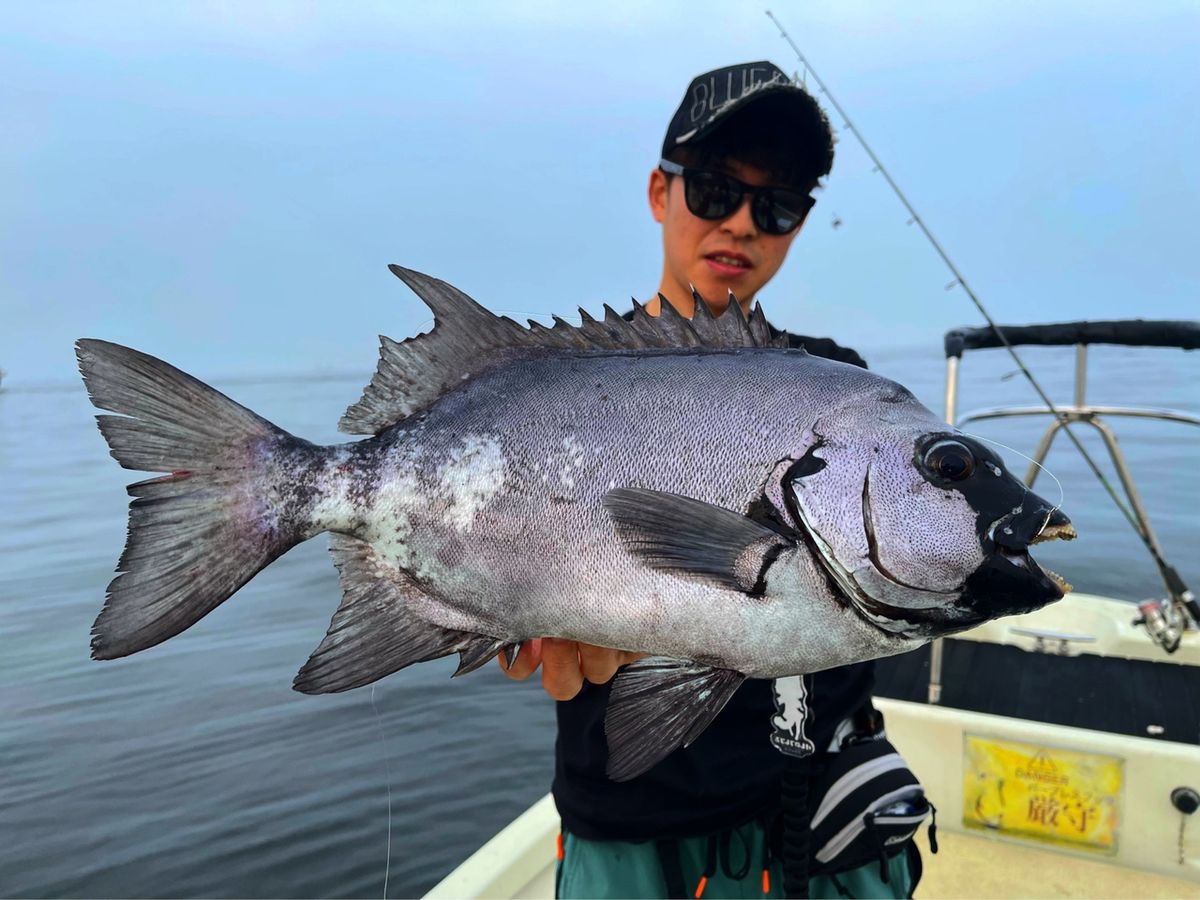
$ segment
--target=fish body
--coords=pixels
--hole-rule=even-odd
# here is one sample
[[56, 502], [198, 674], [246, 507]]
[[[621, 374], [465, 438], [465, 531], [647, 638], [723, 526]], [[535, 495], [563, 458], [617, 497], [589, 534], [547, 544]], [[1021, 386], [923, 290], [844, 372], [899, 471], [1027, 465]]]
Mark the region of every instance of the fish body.
[[[514, 641], [551, 634], [610, 647], [704, 660], [760, 678], [818, 669], [909, 649], [921, 641], [882, 633], [835, 599], [810, 551], [801, 545], [770, 564], [762, 596], [751, 599], [735, 588], [646, 566], [626, 550], [603, 499], [618, 487], [680, 493], [726, 510], [748, 510], [785, 471], [779, 462], [800, 459], [819, 438], [823, 416], [797, 416], [797, 409], [824, 410], [831, 426], [839, 403], [861, 403], [896, 386], [863, 370], [796, 352], [750, 349], [732, 352], [561, 357], [518, 364], [466, 386], [414, 421], [406, 421], [371, 440], [326, 451], [313, 458], [308, 528], [350, 535], [369, 544], [380, 560], [407, 574], [438, 600], [427, 607], [429, 620], [443, 626]], [[912, 442], [878, 422], [880, 440]], [[923, 409], [918, 409], [922, 425], [942, 429]], [[803, 633], [823, 633], [823, 641], [796, 640]], [[807, 602], [780, 601], [798, 590]]]
[[700, 733], [744, 678], [806, 673], [910, 650], [931, 639], [1001, 615], [1030, 610], [1063, 596], [1062, 580], [1037, 568], [1025, 550], [1036, 539], [1074, 536], [1066, 517], [1022, 486], [989, 449], [941, 422], [900, 385], [865, 370], [775, 346], [760, 316], [744, 321], [735, 303], [721, 319], [684, 320], [666, 310], [659, 322], [640, 312], [631, 325], [585, 319], [582, 328], [529, 329], [496, 318], [444, 282], [396, 269], [439, 316], [433, 333], [399, 345], [385, 339], [377, 377], [341, 424], [370, 438], [323, 448], [293, 437], [194, 379], [145, 354], [97, 341], [79, 342], [81, 367], [95, 404], [122, 415], [98, 417], [113, 454], [125, 466], [170, 474], [133, 485], [129, 542], [94, 632], [93, 652], [104, 658], [135, 652], [186, 629], [293, 544], [327, 531], [345, 594], [325, 639], [296, 678], [300, 691], [337, 691], [367, 684], [411, 663], [459, 652], [465, 672], [529, 638], [550, 635], [652, 655], [619, 675], [608, 717], [611, 775], [628, 779]]

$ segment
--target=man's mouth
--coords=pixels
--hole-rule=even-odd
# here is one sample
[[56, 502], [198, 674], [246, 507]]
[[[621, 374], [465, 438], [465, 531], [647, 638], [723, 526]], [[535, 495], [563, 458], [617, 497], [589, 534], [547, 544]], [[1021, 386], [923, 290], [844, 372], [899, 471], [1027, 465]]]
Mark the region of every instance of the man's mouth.
[[709, 266], [720, 274], [727, 275], [737, 275], [750, 270], [753, 266], [749, 259], [741, 254], [724, 252], [710, 253], [704, 257]]

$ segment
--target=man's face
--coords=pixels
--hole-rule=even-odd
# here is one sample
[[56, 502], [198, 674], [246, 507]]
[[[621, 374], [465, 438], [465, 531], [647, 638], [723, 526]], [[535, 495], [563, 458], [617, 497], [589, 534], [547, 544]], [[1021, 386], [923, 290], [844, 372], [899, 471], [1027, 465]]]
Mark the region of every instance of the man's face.
[[[716, 315], [726, 308], [730, 290], [742, 303], [749, 303], [761, 287], [775, 275], [800, 229], [781, 236], [764, 233], [753, 222], [750, 210], [750, 196], [745, 197], [739, 207], [724, 220], [705, 220], [694, 215], [687, 209], [682, 175], [669, 178], [657, 167], [651, 174], [648, 192], [652, 215], [663, 226], [664, 268], [661, 290], [669, 298], [680, 304], [690, 295], [689, 284], [695, 286]], [[752, 186], [767, 186], [770, 182], [766, 172], [756, 167], [730, 160], [716, 168]]]

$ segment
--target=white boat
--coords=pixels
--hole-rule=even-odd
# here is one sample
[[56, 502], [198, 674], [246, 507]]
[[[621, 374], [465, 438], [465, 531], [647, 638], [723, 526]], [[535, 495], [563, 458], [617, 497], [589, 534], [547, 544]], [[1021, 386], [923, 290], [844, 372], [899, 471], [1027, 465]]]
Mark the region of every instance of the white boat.
[[[1200, 753], [1197, 748], [988, 715], [880, 698], [876, 702], [887, 719], [889, 737], [904, 756], [941, 812], [938, 827], [939, 854], [931, 855], [923, 837], [918, 837], [924, 859], [924, 874], [916, 895], [920, 897], [1155, 897], [1200, 898], [1200, 821], [1179, 842], [1181, 814], [1172, 808], [1169, 797], [1183, 773], [1200, 774]], [[1123, 817], [1140, 827], [1121, 829], [1116, 854], [1107, 855], [1003, 833], [970, 830], [943, 811], [962, 809], [966, 801], [961, 768], [956, 763], [967, 735], [984, 735], [992, 741], [1018, 742], [1052, 750], [1091, 754], [1123, 760]], [[428, 892], [427, 898], [554, 898], [555, 845], [560, 825], [551, 795], [545, 795]]]
[[[905, 656], [880, 662], [876, 705], [884, 714], [889, 738], [906, 759], [938, 809], [938, 855], [932, 855], [922, 834], [917, 835], [926, 866], [917, 897], [1200, 897], [1200, 632], [1188, 618], [1196, 614], [1195, 599], [1165, 563], [1166, 600], [1140, 604], [1077, 592], [1039, 611], [992, 622]], [[1073, 345], [1077, 352], [1075, 403], [1058, 409], [1060, 417], [1101, 430], [1146, 543], [1162, 555], [1131, 476], [1105, 418], [1132, 415], [1200, 425], [1200, 419], [1186, 412], [1089, 406], [1085, 401], [1087, 345], [1097, 343], [1200, 347], [1200, 323], [1137, 323], [1071, 323], [1004, 330], [1014, 342]], [[547, 794], [434, 887], [427, 897], [553, 897], [556, 838], [560, 825], [551, 797]], [[948, 334], [947, 421], [1048, 413], [1046, 408], [985, 410], [956, 419], [958, 364], [964, 349], [997, 345], [989, 332], [977, 328]], [[1033, 673], [1036, 691], [1013, 694], [1021, 673]], [[1061, 425], [1053, 421], [1036, 455], [1039, 463]], [[1077, 704], [1083, 684], [1103, 702]]]

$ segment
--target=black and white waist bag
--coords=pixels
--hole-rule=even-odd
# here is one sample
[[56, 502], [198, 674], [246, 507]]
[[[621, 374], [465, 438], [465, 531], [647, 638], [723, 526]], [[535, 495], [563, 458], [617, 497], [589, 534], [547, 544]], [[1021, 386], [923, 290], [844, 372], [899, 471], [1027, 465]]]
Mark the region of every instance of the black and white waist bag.
[[826, 766], [811, 786], [809, 795], [815, 805], [811, 813], [810, 871], [813, 875], [843, 872], [876, 861], [880, 863], [882, 881], [888, 881], [887, 858], [906, 849], [923, 820], [930, 817], [929, 838], [931, 852], [936, 853], [936, 810], [925, 796], [922, 786], [890, 742], [880, 734], [845, 743], [838, 752], [830, 754]]

